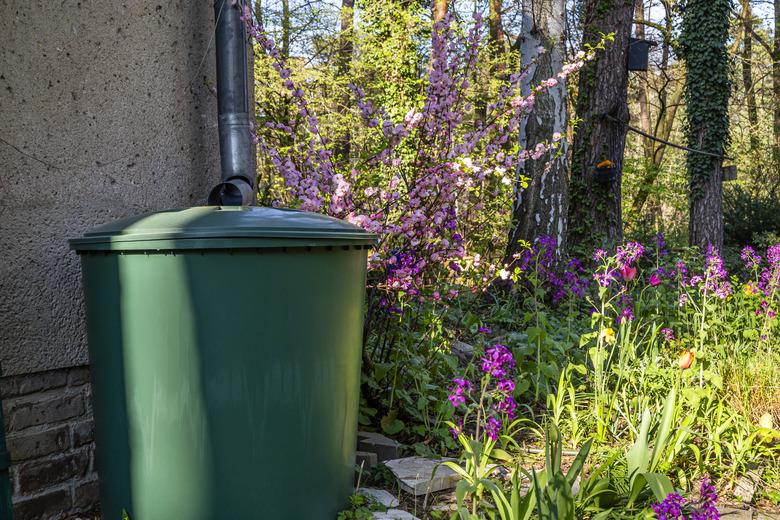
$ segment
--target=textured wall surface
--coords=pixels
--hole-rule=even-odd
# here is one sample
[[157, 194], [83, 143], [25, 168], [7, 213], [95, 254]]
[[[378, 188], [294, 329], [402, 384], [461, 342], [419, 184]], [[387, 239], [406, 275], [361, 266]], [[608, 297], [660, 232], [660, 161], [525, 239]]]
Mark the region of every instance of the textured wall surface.
[[99, 509], [98, 482], [95, 466], [94, 425], [92, 414], [89, 372], [85, 366], [7, 377], [0, 380], [0, 396], [3, 400], [5, 427], [7, 431], [7, 445], [12, 461], [10, 472], [13, 488], [14, 520], [58, 520], [82, 515]]
[[214, 75], [212, 3], [208, 1], [84, 0], [0, 0], [0, 205], [0, 361], [4, 374], [17, 374], [85, 364], [87, 359], [77, 255], [68, 251], [66, 240], [106, 221], [155, 209], [202, 204], [219, 175], [215, 97], [210, 93]]

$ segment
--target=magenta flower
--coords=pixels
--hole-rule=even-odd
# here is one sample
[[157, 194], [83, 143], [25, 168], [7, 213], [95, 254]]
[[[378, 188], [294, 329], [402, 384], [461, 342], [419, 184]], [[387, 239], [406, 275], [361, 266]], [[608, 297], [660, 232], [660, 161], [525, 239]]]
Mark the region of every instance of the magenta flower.
[[637, 272], [636, 267], [625, 266], [620, 269], [621, 276], [624, 281], [631, 281], [635, 279]]
[[649, 279], [649, 285], [652, 287], [656, 287], [662, 283], [662, 279], [659, 277], [657, 273], [652, 273]]
[[460, 378], [456, 378], [452, 380], [455, 386], [451, 388], [452, 393], [448, 397], [448, 398], [452, 405], [456, 408], [462, 404], [466, 404], [466, 395], [472, 391], [472, 385], [470, 381]]
[[483, 358], [481, 358], [482, 364], [482, 371], [494, 377], [501, 378], [505, 377], [509, 369], [514, 368], [515, 364], [512, 354], [506, 346], [500, 344], [496, 344], [486, 350]]

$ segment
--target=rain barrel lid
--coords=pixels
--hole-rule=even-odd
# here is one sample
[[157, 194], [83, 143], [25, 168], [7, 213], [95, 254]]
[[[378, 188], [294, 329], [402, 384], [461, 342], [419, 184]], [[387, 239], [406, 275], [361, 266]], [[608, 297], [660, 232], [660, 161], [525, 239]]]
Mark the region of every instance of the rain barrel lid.
[[339, 219], [320, 214], [288, 209], [262, 207], [216, 206], [205, 206], [160, 211], [114, 221], [86, 232], [83, 237], [69, 240], [70, 248], [77, 251], [138, 250], [218, 249], [269, 247], [302, 247], [332, 245], [375, 245], [378, 236]]

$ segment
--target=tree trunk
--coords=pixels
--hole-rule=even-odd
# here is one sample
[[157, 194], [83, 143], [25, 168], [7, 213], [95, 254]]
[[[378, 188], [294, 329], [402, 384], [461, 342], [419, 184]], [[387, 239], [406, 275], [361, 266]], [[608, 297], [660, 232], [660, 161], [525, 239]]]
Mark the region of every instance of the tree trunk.
[[281, 28], [282, 32], [281, 37], [281, 47], [280, 51], [282, 56], [285, 60], [289, 58], [290, 39], [291, 27], [290, 11], [289, 0], [282, 0], [282, 13]]
[[504, 72], [506, 51], [505, 42], [505, 36], [502, 29], [502, 0], [489, 0], [488, 35], [488, 42], [492, 57], [495, 61], [492, 68], [493, 74]]
[[[636, 74], [639, 79], [638, 84], [639, 123], [640, 129], [648, 134], [652, 134], [651, 126], [650, 113], [648, 101], [647, 71], [637, 71]], [[644, 0], [637, 0], [635, 16], [635, 34], [637, 39], [645, 39], [644, 12]], [[645, 168], [650, 168], [652, 164], [653, 148], [653, 142], [650, 138], [642, 136], [642, 140]]]
[[774, 139], [773, 148], [774, 165], [776, 169], [780, 167], [780, 0], [774, 0], [774, 33], [772, 63], [773, 93], [774, 106], [773, 119], [773, 135]]
[[[568, 186], [566, 174], [567, 150], [565, 137], [567, 124], [567, 93], [565, 83], [561, 80], [557, 85], [536, 96], [534, 110], [520, 121], [520, 148], [530, 150], [538, 143], [551, 142], [555, 133], [561, 138], [559, 153], [553, 152], [551, 157], [544, 157], [538, 160], [529, 159], [518, 170], [518, 175], [529, 178], [527, 190], [516, 192], [513, 213], [514, 227], [510, 232], [507, 258], [516, 252], [519, 240], [532, 241], [543, 235], [548, 235], [556, 238], [560, 251], [566, 246]], [[562, 69], [565, 50], [565, 0], [527, 0], [523, 3], [522, 28], [520, 39], [521, 68], [528, 72], [521, 83], [522, 96], [530, 95], [532, 87], [549, 78], [555, 78]], [[540, 54], [539, 47], [544, 47], [544, 52]]]
[[[337, 69], [339, 77], [348, 81], [354, 48], [353, 40], [354, 14], [354, 8], [355, 0], [342, 0], [342, 4], [340, 14], [340, 33], [338, 41], [337, 64]], [[347, 124], [344, 136], [340, 137], [335, 147], [336, 155], [346, 160], [349, 159], [351, 147], [351, 134]], [[337, 106], [337, 111], [342, 117], [346, 118], [351, 98], [349, 90], [345, 84], [341, 89], [342, 94], [338, 96], [336, 100]]]
[[[613, 245], [622, 240], [621, 188], [624, 148], [629, 116], [627, 102], [627, 51], [635, 5], [635, 0], [586, 0], [583, 13], [583, 43], [597, 44], [604, 34], [614, 33], [614, 41], [605, 43], [605, 50], [599, 52], [595, 60], [586, 64], [580, 71], [576, 112], [578, 123], [573, 143], [569, 211], [570, 249], [589, 249], [598, 244]], [[616, 179], [606, 184], [597, 182], [595, 176], [595, 164], [610, 159], [616, 171]]]
[[448, 6], [448, 0], [433, 0], [433, 23], [441, 22], [447, 14]]
[[712, 170], [711, 175], [707, 182], [701, 185], [699, 194], [690, 198], [689, 223], [689, 239], [690, 245], [699, 246], [703, 251], [710, 245], [717, 247], [719, 251], [722, 250], [723, 240], [722, 177], [721, 159], [711, 158]]
[[753, 84], [752, 63], [753, 58], [752, 45], [753, 19], [750, 4], [750, 0], [742, 0], [742, 6], [743, 30], [742, 67], [742, 77], [748, 113], [748, 120], [750, 124], [750, 141], [751, 149], [756, 149], [759, 143], [757, 138], [758, 124], [758, 117], [756, 96]]
[[721, 248], [723, 243], [722, 182], [722, 160], [729, 133], [728, 105], [731, 89], [729, 58], [726, 45], [729, 35], [730, 0], [688, 0], [683, 16], [680, 38], [680, 50], [686, 66], [685, 96], [687, 119], [687, 138], [689, 147], [716, 155], [716, 157], [688, 151], [686, 162], [690, 185], [689, 204], [689, 243], [703, 249], [710, 245]]

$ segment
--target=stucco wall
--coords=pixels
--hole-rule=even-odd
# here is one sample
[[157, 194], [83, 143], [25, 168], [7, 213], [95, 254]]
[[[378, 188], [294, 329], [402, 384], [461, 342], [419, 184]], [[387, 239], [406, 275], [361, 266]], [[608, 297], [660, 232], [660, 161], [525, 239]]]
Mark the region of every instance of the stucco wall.
[[0, 362], [6, 375], [86, 364], [87, 356], [77, 256], [68, 250], [66, 240], [91, 227], [113, 219], [150, 210], [201, 204], [218, 178], [218, 148], [216, 128], [216, 101], [210, 91], [214, 77], [212, 1], [204, 0], [169, 2], [137, 0], [6, 0], [0, 1]]

